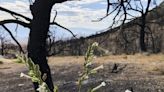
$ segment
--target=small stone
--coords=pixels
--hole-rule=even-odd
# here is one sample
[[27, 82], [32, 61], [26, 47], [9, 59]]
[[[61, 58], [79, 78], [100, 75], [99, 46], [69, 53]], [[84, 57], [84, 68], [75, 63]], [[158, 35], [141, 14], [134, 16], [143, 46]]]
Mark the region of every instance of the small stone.
[[158, 92], [162, 92], [159, 88]]
[[124, 91], [126, 92], [133, 92], [127, 89], [127, 90]]
[[18, 84], [18, 86], [24, 86], [24, 84]]

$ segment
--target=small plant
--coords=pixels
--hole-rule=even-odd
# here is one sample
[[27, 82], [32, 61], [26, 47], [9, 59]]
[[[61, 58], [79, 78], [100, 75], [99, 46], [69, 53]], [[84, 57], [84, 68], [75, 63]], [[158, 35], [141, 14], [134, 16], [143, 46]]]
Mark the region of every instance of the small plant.
[[[39, 89], [38, 87], [37, 91], [42, 92], [51, 92], [46, 83], [44, 82], [47, 76], [45, 75], [47, 74], [43, 74], [43, 76], [41, 76], [41, 73], [38, 65], [33, 63], [31, 59], [26, 57], [27, 56], [22, 56], [24, 57], [21, 57], [20, 61], [21, 59], [23, 63], [24, 61], [27, 66], [29, 70], [28, 75], [27, 75], [23, 73], [20, 74], [20, 77], [24, 77], [28, 78], [32, 80], [32, 82], [37, 82], [39, 85]], [[56, 90], [55, 92], [57, 92]]]
[[17, 63], [25, 63], [25, 57], [22, 53], [21, 55], [16, 55], [17, 58], [16, 59], [14, 62]]
[[[39, 89], [38, 87], [37, 91], [42, 92], [51, 92], [47, 85], [44, 81], [45, 81], [47, 77], [46, 74], [43, 74], [43, 76], [41, 76], [41, 73], [38, 65], [33, 63], [31, 59], [26, 56], [22, 56], [24, 55], [20, 56], [19, 55], [18, 59], [20, 62], [24, 62], [27, 66], [29, 70], [28, 74], [21, 73], [20, 76], [20, 77], [24, 77], [28, 78], [32, 80], [32, 82], [37, 82], [39, 85]], [[94, 43], [90, 46], [89, 46], [86, 54], [85, 57], [84, 70], [82, 74], [81, 75], [81, 76], [78, 81], [78, 92], [82, 91], [81, 90], [81, 86], [86, 83], [83, 82], [87, 81], [90, 75], [93, 74], [98, 73], [96, 72], [100, 69], [103, 69], [103, 65], [101, 65], [95, 68], [92, 68], [91, 66], [93, 62], [93, 58], [95, 57], [93, 53], [95, 48], [99, 47], [98, 46], [98, 43], [94, 42], [96, 43]], [[88, 90], [87, 92], [94, 92], [96, 91], [107, 84], [105, 82], [104, 83], [103, 81], [101, 84], [96, 87], [93, 88]], [[57, 85], [56, 87], [55, 85], [54, 92], [59, 92]]]
[[[94, 55], [94, 50], [98, 47], [98, 43], [96, 42], [94, 43], [90, 46], [89, 46], [85, 56], [85, 60], [84, 65], [83, 64], [84, 69], [83, 73], [82, 73], [80, 78], [78, 82], [79, 87], [77, 88], [79, 89], [78, 92], [82, 91], [81, 90], [81, 88], [82, 84], [86, 84], [85, 83], [89, 78], [90, 75], [97, 73], [97, 72], [99, 69], [103, 69], [103, 65], [101, 65], [93, 69], [91, 66], [93, 64], [93, 60], [95, 56]], [[100, 85], [92, 89], [88, 90], [88, 92], [94, 92], [103, 86], [105, 86], [105, 82], [102, 82]]]

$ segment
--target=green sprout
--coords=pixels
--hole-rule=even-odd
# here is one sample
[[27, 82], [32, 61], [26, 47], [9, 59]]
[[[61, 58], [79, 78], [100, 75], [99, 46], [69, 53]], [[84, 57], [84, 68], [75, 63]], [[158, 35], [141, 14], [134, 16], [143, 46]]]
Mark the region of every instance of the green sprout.
[[27, 56], [22, 56], [20, 60], [22, 60], [23, 63], [24, 61], [27, 66], [29, 70], [28, 74], [27, 75], [23, 73], [20, 74], [20, 77], [24, 77], [28, 78], [32, 80], [32, 82], [37, 82], [39, 85], [39, 89], [38, 87], [37, 91], [42, 92], [51, 92], [49, 88], [48, 89], [48, 85], [44, 82], [47, 76], [46, 77], [46, 73], [45, 75], [44, 73], [42, 77], [41, 74], [40, 70], [39, 65], [33, 63], [33, 61], [29, 58], [25, 57]]
[[[101, 65], [93, 69], [92, 68], [91, 66], [93, 62], [94, 56], [95, 58], [94, 51], [97, 47], [98, 49], [98, 44], [99, 43], [95, 42], [90, 46], [89, 46], [85, 56], [84, 69], [83, 73], [81, 75], [80, 79], [78, 81], [78, 86], [79, 84], [78, 88], [78, 92], [82, 91], [81, 90], [82, 84], [85, 84], [88, 80], [90, 75], [97, 73], [97, 72], [99, 69], [103, 69], [104, 68], [103, 65]], [[90, 90], [87, 91], [89, 92], [94, 92], [103, 86], [101, 85], [103, 84], [99, 85], [99, 86], [94, 88]], [[102, 83], [105, 84], [105, 82]]]

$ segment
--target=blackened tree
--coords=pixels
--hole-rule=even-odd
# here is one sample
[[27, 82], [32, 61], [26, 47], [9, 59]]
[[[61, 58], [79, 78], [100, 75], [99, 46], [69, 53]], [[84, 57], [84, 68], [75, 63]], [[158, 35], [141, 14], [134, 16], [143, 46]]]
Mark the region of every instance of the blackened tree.
[[[139, 22], [135, 23], [136, 24], [140, 27], [140, 31], [139, 36], [140, 41], [139, 43], [141, 52], [146, 52], [147, 50], [145, 39], [146, 32], [147, 26], [146, 24], [148, 23], [147, 18], [148, 13], [150, 12], [150, 8], [152, 3], [155, 5], [156, 5], [156, 1], [154, 0], [148, 0], [144, 2], [142, 1], [144, 0], [107, 0], [108, 2], [107, 15], [102, 18], [99, 19], [102, 20], [109, 16], [113, 13], [115, 12], [115, 17], [114, 15], [112, 26], [111, 24], [110, 28], [115, 27], [114, 24], [118, 25], [118, 22], [122, 21], [122, 26], [119, 27], [122, 29], [124, 29], [124, 23], [128, 21], [133, 20], [137, 18], [138, 18]], [[140, 18], [137, 17], [139, 17], [138, 14], [140, 14]], [[133, 12], [135, 14], [130, 14]], [[114, 9], [109, 9], [112, 8]]]
[[[139, 13], [140, 13], [141, 17], [139, 19], [139, 23], [135, 23], [140, 27], [140, 49], [142, 52], [146, 52], [147, 50], [146, 44], [145, 41], [145, 37], [146, 31], [145, 31], [147, 27], [146, 25], [147, 23], [147, 19], [146, 19], [148, 14], [150, 10], [150, 5], [153, 0], [147, 0], [146, 2], [146, 6], [144, 6], [141, 0], [134, 0], [135, 5], [134, 6], [130, 5], [131, 6], [127, 9], [135, 11]], [[138, 2], [140, 3], [137, 3]]]

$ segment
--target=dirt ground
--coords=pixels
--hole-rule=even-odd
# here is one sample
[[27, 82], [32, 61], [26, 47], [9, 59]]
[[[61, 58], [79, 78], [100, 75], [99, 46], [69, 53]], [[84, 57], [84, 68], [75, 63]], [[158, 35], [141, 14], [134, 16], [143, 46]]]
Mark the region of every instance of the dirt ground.
[[[104, 65], [104, 69], [100, 70], [96, 75], [90, 77], [88, 81], [81, 87], [83, 88], [82, 92], [88, 92], [86, 91], [89, 87], [90, 88], [94, 87], [98, 85], [102, 82], [106, 82], [106, 86], [97, 91], [98, 92], [125, 92], [126, 89], [128, 89], [132, 88], [134, 92], [164, 92], [164, 55], [160, 54], [156, 55], [151, 55], [137, 54], [135, 55], [122, 55], [98, 57], [94, 59], [94, 66]], [[78, 79], [79, 75], [82, 71], [82, 67], [84, 62], [84, 57], [80, 56], [68, 56], [66, 57], [50, 57], [48, 58], [50, 67], [51, 67], [52, 76], [54, 83], [54, 85], [59, 86], [59, 88], [60, 92], [77, 92], [77, 87], [76, 83]], [[25, 78], [21, 78], [19, 77], [21, 72], [27, 73], [27, 69], [25, 65], [23, 64], [14, 63], [13, 60], [1, 59], [0, 60], [4, 63], [0, 64], [0, 92], [34, 92], [33, 90], [33, 86], [30, 80]], [[116, 64], [117, 68], [112, 73], [112, 69]]]

